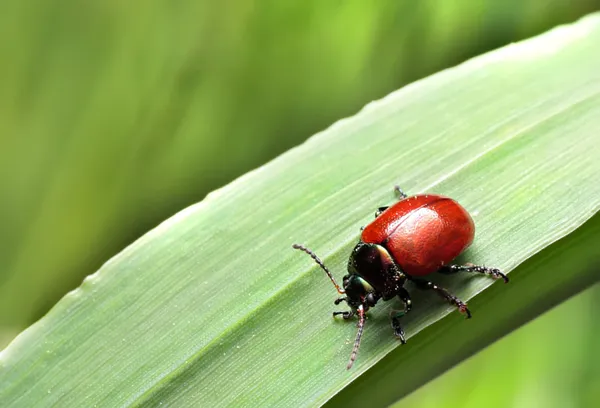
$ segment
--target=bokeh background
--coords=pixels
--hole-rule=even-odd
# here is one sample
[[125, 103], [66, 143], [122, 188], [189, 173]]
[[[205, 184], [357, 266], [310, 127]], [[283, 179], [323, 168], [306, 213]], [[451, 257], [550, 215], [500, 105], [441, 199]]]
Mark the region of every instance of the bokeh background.
[[598, 348], [600, 333], [600, 321], [597, 316], [600, 309], [600, 284], [595, 286], [574, 297], [512, 333], [396, 403], [392, 408], [430, 408], [449, 407], [472, 408], [537, 408], [598, 407], [600, 403], [600, 354]]
[[[0, 270], [0, 349], [112, 256], [155, 225], [243, 173], [262, 164], [334, 122], [359, 110], [363, 105], [413, 81], [484, 52], [570, 22], [600, 8], [600, 0], [383, 0], [375, 2], [307, 0], [300, 2], [242, 0], [218, 2], [185, 0], [121, 1], [93, 0], [8, 0], [0, 3]], [[565, 358], [559, 350], [581, 347], [581, 340], [575, 333], [598, 334], [597, 324], [590, 329], [589, 308], [598, 297], [598, 289], [582, 296], [589, 300], [568, 302], [568, 330], [562, 330], [564, 321], [526, 326], [527, 338], [538, 352], [530, 364], [565, 372], [582, 370], [598, 384], [598, 373], [585, 358]], [[505, 354], [516, 344], [518, 332], [498, 344], [513, 344], [502, 349], [495, 345], [475, 358], [499, 368], [481, 371], [475, 381], [514, 396], [517, 388], [534, 381], [539, 372], [522, 364], [513, 366]], [[522, 382], [498, 385], [498, 372], [507, 377], [517, 370]], [[426, 387], [444, 388], [436, 381]]]

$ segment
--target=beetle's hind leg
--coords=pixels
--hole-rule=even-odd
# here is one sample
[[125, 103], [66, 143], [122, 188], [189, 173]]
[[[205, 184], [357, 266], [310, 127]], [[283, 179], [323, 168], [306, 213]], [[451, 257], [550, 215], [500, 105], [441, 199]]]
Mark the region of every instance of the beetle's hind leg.
[[471, 314], [466, 304], [457, 297], [444, 288], [438, 286], [432, 282], [424, 279], [410, 278], [410, 279], [416, 286], [418, 288], [422, 290], [433, 290], [440, 296], [446, 300], [451, 304], [456, 306], [461, 313], [465, 314], [466, 318], [471, 318]]
[[490, 276], [496, 279], [502, 278], [506, 284], [509, 282], [509, 278], [503, 273], [498, 269], [494, 268], [490, 268], [483, 266], [471, 264], [467, 264], [465, 265], [446, 265], [440, 268], [439, 272], [443, 274], [452, 274], [460, 272], [471, 272], [485, 274]]

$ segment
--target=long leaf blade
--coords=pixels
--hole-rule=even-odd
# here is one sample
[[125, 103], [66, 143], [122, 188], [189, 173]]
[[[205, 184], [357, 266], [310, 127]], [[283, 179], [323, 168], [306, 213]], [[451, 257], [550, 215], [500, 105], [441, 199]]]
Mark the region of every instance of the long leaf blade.
[[[43, 319], [21, 334], [0, 356], [0, 398], [8, 404], [77, 406], [95, 404], [104, 406], [172, 404], [222, 406], [288, 406], [321, 404], [399, 345], [391, 334], [387, 318], [390, 303], [372, 312], [356, 367], [349, 373], [344, 368], [356, 327], [330, 320], [334, 292], [311, 261], [289, 247], [298, 240], [316, 249], [340, 278], [360, 227], [370, 221], [375, 208], [393, 201], [391, 186], [398, 182], [410, 193], [429, 191], [456, 197], [473, 215], [478, 228], [476, 242], [461, 260], [498, 266], [508, 271], [583, 224], [600, 206], [599, 160], [600, 102], [600, 16], [593, 16], [526, 42], [502, 49], [404, 88], [316, 136], [303, 145], [207, 197], [202, 203], [184, 210], [133, 244], [62, 300]], [[415, 310], [405, 319], [409, 338], [439, 320], [453, 310], [432, 296], [415, 294]], [[443, 281], [454, 293], [468, 300], [491, 284], [490, 280], [462, 277]], [[461, 323], [468, 338], [468, 323]]]

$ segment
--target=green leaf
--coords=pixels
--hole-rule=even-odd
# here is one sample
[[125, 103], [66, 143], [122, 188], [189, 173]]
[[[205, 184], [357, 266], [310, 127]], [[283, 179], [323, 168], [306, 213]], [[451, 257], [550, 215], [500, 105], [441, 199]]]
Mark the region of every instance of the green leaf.
[[[600, 257], [592, 244], [597, 221], [544, 251], [539, 252], [579, 227], [600, 208], [599, 160], [600, 104], [600, 14], [531, 40], [496, 51], [416, 83], [370, 105], [353, 118], [343, 120], [265, 166], [241, 178], [158, 226], [109, 262], [56, 305], [47, 316], [17, 337], [0, 355], [0, 399], [4, 405], [116, 406], [121, 405], [289, 406], [321, 404], [370, 367], [376, 365], [363, 379], [386, 378], [388, 400], [419, 385], [396, 378], [427, 378], [446, 367], [433, 357], [411, 363], [411, 356], [440, 356], [448, 363], [457, 347], [463, 357], [523, 322], [517, 313], [538, 313], [598, 278], [588, 264]], [[292, 242], [303, 242], [318, 252], [339, 279], [344, 273], [347, 256], [358, 238], [358, 228], [371, 220], [376, 207], [393, 202], [392, 186], [397, 182], [409, 193], [434, 192], [455, 197], [472, 213], [478, 229], [475, 243], [460, 260], [493, 265], [511, 272], [511, 285], [497, 284], [472, 302], [473, 321], [463, 321], [456, 313], [434, 325], [453, 310], [433, 295], [414, 293], [414, 311], [404, 319], [410, 345], [400, 348], [392, 335], [387, 316], [393, 301], [376, 308], [370, 315], [359, 357], [353, 371], [344, 370], [356, 329], [355, 325], [331, 320], [335, 291], [309, 257], [291, 249]], [[467, 301], [493, 283], [485, 277], [462, 276], [452, 278], [431, 277]], [[556, 245], [570, 245], [572, 238], [584, 255], [568, 274], [548, 271], [538, 255], [561, 261]], [[507, 298], [515, 303], [500, 330], [492, 330], [494, 317], [502, 317]], [[455, 332], [453, 348], [440, 348], [435, 338], [447, 336], [439, 328]]]
[[599, 7], [596, 0], [553, 0], [550, 8], [547, 0], [418, 1], [338, 2], [307, 0], [291, 6], [286, 2], [237, 1], [235, 10], [226, 2], [180, 0], [175, 8], [171, 0], [158, 0], [140, 7], [123, 7], [120, 2], [65, 0], [9, 0], [0, 2], [0, 48], [4, 64], [0, 64], [0, 211], [0, 349], [6, 346], [18, 333], [46, 313], [60, 298], [109, 258], [160, 221], [203, 197], [209, 192], [304, 140], [307, 136], [401, 86], [489, 50], [542, 32], [560, 23], [570, 22]]
[[403, 399], [391, 408], [422, 408], [449, 407], [474, 408], [502, 408], [518, 406], [561, 408], [567, 406], [596, 408], [600, 399], [598, 383], [600, 376], [600, 355], [597, 351], [598, 338], [600, 334], [600, 321], [597, 317], [597, 312], [600, 308], [600, 285], [596, 284], [484, 350]]
[[[600, 234], [600, 216], [596, 215], [575, 232], [553, 244], [518, 267], [511, 276], [510, 290], [502, 285], [495, 285], [473, 300], [468, 306], [477, 313], [466, 328], [460, 316], [448, 317], [418, 333], [411, 343], [390, 353], [373, 368], [330, 401], [330, 406], [386, 406], [433, 378], [495, 340], [577, 292], [597, 282], [600, 260], [597, 251], [597, 238]], [[493, 383], [498, 392], [509, 392], [504, 383], [512, 378], [505, 378], [498, 374], [497, 381]], [[555, 337], [549, 338], [547, 342], [560, 342], [564, 325], [555, 321]], [[473, 383], [475, 379], [467, 376], [464, 380]], [[502, 406], [511, 406], [507, 403]]]

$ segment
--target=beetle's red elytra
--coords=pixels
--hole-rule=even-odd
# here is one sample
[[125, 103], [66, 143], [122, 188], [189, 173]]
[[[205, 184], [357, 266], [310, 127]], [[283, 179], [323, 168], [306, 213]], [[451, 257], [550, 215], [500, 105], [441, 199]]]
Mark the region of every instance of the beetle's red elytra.
[[294, 244], [294, 248], [307, 252], [326, 273], [342, 297], [335, 300], [335, 305], [345, 302], [351, 307], [348, 311], [334, 312], [333, 316], [341, 315], [346, 320], [358, 315], [359, 321], [357, 335], [347, 368], [351, 368], [357, 356], [365, 321], [365, 313], [380, 300], [386, 301], [398, 297], [405, 307], [401, 310], [393, 311], [391, 315], [392, 328], [396, 337], [405, 343], [405, 334], [400, 324], [400, 318], [411, 310], [412, 302], [403, 284], [410, 280], [421, 290], [432, 290], [458, 309], [470, 319], [471, 314], [465, 303], [446, 290], [421, 277], [436, 272], [451, 274], [462, 271], [486, 274], [508, 282], [508, 277], [498, 269], [475, 265], [454, 265], [449, 263], [473, 243], [475, 229], [473, 220], [466, 210], [455, 200], [441, 195], [425, 194], [408, 197], [399, 187], [394, 187], [400, 201], [389, 207], [380, 207], [376, 213], [375, 220], [363, 229], [360, 240], [352, 252], [348, 264], [348, 273], [343, 279], [343, 286], [339, 285], [328, 269], [314, 252], [302, 245]]
[[423, 276], [433, 272], [454, 259], [472, 243], [474, 236], [474, 224], [470, 216], [464, 208], [451, 198], [437, 195], [417, 195], [402, 200], [385, 210], [370, 224], [362, 232], [361, 239], [363, 243], [377, 244], [385, 247], [404, 272], [412, 276]]

